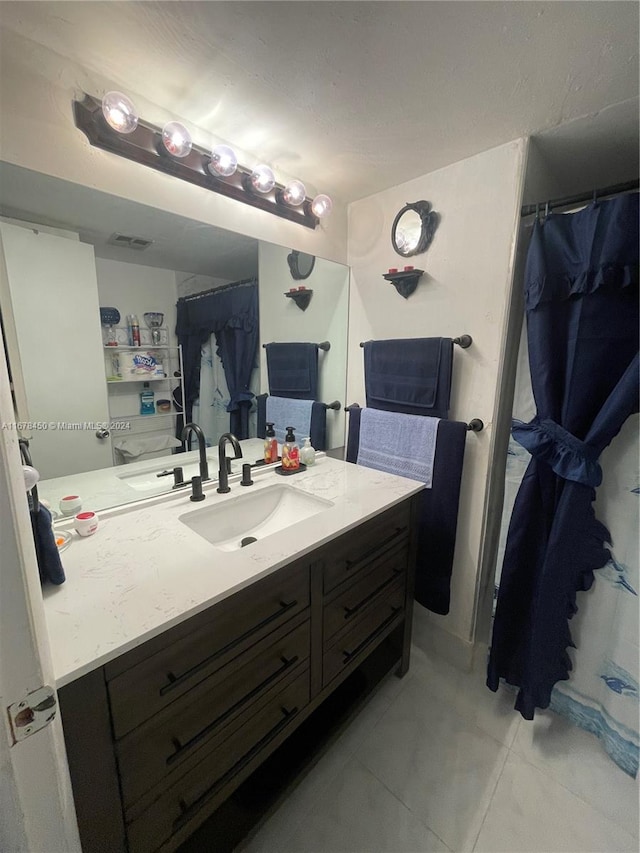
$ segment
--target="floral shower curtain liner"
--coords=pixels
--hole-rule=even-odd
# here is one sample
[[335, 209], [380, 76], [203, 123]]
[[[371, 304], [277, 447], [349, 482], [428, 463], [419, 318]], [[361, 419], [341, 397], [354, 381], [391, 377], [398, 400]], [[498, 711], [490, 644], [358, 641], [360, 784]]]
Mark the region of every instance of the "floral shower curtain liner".
[[[507, 474], [507, 492], [521, 477], [506, 537], [486, 684], [495, 691], [501, 678], [520, 688], [515, 707], [530, 720], [536, 707], [563, 710], [583, 726], [602, 735], [613, 757], [631, 773], [637, 772], [637, 677], [632, 674], [637, 664], [637, 527], [637, 452], [631, 468], [624, 457], [633, 453], [638, 395], [638, 194], [591, 205], [578, 213], [552, 216], [535, 224], [527, 259], [525, 285], [530, 376], [535, 415], [526, 423], [515, 420]], [[594, 569], [602, 569], [589, 596], [575, 594], [594, 585]], [[604, 475], [606, 486], [598, 492], [597, 519], [592, 504]], [[521, 393], [519, 416], [528, 417]], [[575, 643], [575, 670], [568, 651]], [[578, 611], [582, 608], [570, 631], [568, 622]], [[604, 545], [614, 543], [613, 553]]]
[[208, 446], [216, 445], [220, 436], [230, 430], [230, 417], [227, 409], [230, 399], [223, 366], [221, 360], [216, 354], [216, 344], [214, 334], [202, 346], [201, 352], [200, 375], [200, 390], [198, 399], [193, 405], [193, 419], [202, 428]]

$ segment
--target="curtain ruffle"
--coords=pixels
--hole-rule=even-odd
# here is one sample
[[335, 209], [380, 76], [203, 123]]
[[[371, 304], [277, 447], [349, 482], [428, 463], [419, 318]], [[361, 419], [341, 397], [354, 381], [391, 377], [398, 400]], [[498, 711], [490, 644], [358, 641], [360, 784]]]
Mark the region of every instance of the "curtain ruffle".
[[545, 221], [536, 221], [527, 258], [525, 274], [526, 307], [529, 311], [543, 302], [566, 300], [594, 293], [600, 289], [621, 290], [638, 286], [638, 239], [639, 197], [637, 192], [592, 204], [573, 214], [551, 214]]
[[548, 274], [536, 279], [528, 281], [526, 293], [526, 308], [530, 311], [542, 302], [561, 301], [574, 297], [588, 295], [593, 293], [602, 288], [610, 290], [620, 290], [631, 287], [638, 288], [638, 268], [630, 265], [621, 266], [612, 264], [607, 264], [595, 269], [587, 269], [573, 276], [565, 273], [558, 275]]
[[556, 474], [564, 479], [596, 487], [602, 482], [602, 471], [598, 459], [598, 451], [579, 439], [551, 419], [540, 419], [536, 417], [528, 423], [513, 419], [512, 434], [515, 440], [537, 459], [549, 465]]

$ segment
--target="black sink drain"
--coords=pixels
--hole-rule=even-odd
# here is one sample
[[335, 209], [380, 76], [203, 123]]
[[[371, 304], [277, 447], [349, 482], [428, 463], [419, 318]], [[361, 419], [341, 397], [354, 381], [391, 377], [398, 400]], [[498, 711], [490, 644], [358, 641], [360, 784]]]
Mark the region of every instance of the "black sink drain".
[[243, 538], [240, 543], [240, 547], [244, 547], [252, 543], [257, 541], [257, 538], [252, 536], [248, 536], [248, 537]]

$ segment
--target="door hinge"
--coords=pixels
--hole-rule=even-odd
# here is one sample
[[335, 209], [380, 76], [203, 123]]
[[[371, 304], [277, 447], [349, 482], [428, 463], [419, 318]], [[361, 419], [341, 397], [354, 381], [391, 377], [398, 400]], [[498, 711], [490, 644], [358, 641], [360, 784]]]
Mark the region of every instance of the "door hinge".
[[57, 701], [54, 689], [49, 686], [45, 685], [27, 694], [25, 698], [9, 706], [7, 710], [11, 731], [14, 741], [13, 745], [25, 739], [43, 728], [55, 718]]

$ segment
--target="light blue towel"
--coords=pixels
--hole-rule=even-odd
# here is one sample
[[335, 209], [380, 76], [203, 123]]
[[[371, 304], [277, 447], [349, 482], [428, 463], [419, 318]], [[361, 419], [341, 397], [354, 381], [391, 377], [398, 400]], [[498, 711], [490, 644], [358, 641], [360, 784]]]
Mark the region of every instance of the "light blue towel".
[[363, 466], [406, 477], [424, 483], [427, 488], [431, 488], [438, 426], [440, 419], [392, 412], [368, 408], [363, 408], [361, 412], [359, 444], [357, 463]]
[[310, 436], [311, 414], [314, 401], [285, 398], [274, 396], [268, 396], [266, 402], [266, 422], [272, 422], [278, 444], [284, 444], [287, 426], [293, 426], [297, 442], [301, 445], [305, 437]]

